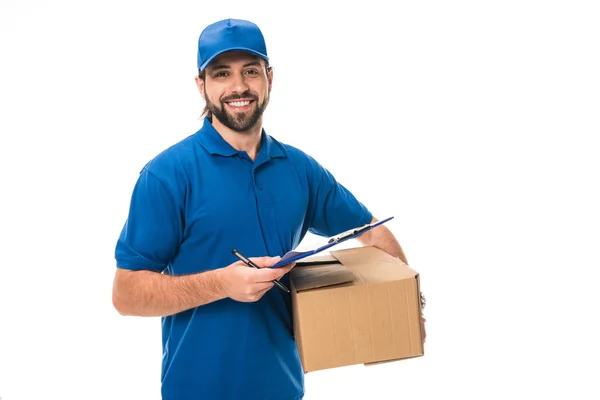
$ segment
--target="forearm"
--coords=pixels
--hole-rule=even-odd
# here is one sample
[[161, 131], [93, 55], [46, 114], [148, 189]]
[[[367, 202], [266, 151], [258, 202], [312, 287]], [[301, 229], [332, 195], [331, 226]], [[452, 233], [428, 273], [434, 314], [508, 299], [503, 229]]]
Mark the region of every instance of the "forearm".
[[219, 269], [201, 273], [181, 276], [174, 276], [148, 271], [132, 271], [118, 269], [115, 278], [113, 290], [113, 304], [120, 314], [124, 315], [147, 316], [167, 316], [221, 299], [225, 297]]
[[[358, 237], [357, 240], [364, 246], [374, 246], [401, 260], [408, 265], [408, 261], [400, 244], [391, 231], [385, 225], [380, 225]], [[377, 219], [373, 218], [372, 223], [377, 222]]]

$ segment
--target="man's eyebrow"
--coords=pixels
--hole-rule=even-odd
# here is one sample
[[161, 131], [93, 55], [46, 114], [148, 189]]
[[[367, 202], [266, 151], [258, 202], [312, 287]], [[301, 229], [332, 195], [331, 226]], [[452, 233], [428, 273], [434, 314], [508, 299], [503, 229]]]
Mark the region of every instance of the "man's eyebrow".
[[218, 65], [212, 66], [209, 71], [211, 71], [211, 72], [215, 70], [222, 69], [228, 69], [232, 68], [228, 65], [224, 64], [220, 64]]
[[253, 61], [249, 63], [243, 65], [244, 69], [245, 67], [254, 66], [259, 66], [261, 65], [260, 61], [256, 60], [257, 61]]
[[[216, 64], [218, 65], [211, 66], [208, 70], [209, 73], [216, 72], [214, 71], [226, 69], [231, 69], [231, 65], [225, 64]], [[243, 69], [251, 66], [260, 66], [261, 64], [259, 60], [255, 60], [257, 61], [252, 61], [243, 65]]]

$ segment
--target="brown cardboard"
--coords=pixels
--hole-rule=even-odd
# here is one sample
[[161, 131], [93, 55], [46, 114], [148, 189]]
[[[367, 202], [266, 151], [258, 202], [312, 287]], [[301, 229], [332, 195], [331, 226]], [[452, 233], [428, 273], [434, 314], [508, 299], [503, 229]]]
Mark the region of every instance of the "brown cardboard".
[[[291, 272], [291, 284], [295, 338], [305, 372], [358, 364], [370, 364], [421, 356], [424, 354], [419, 295], [419, 274], [400, 260], [374, 247], [369, 246], [333, 251], [328, 258], [321, 256], [321, 260], [329, 263], [324, 265], [314, 264], [305, 265], [315, 260], [307, 259], [306, 263], [299, 263]], [[340, 263], [331, 265], [331, 256]]]
[[294, 277], [294, 282], [297, 293], [298, 292], [304, 291], [317, 288], [330, 286], [354, 281], [356, 277], [352, 271], [338, 262], [337, 264], [311, 265], [299, 267], [295, 272]]

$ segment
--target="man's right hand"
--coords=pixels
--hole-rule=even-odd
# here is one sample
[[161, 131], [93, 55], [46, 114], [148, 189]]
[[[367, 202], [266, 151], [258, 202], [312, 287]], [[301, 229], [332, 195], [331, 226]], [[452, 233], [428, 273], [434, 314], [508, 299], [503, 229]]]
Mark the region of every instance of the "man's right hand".
[[272, 280], [278, 280], [292, 269], [296, 265], [293, 263], [277, 268], [267, 268], [278, 262], [281, 257], [258, 257], [249, 259], [262, 269], [251, 268], [242, 262], [238, 261], [222, 269], [223, 286], [226, 296], [241, 302], [253, 302], [257, 301], [269, 290], [274, 286]]

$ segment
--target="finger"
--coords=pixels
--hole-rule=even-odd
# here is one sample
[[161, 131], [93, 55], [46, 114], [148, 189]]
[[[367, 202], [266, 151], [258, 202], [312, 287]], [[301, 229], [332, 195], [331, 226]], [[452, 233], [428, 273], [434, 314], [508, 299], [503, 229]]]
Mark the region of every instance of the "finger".
[[249, 302], [255, 302], [259, 300], [266, 292], [274, 286], [272, 283], [264, 283], [262, 284], [255, 284], [250, 287], [248, 287], [248, 291], [244, 295], [244, 301]]
[[270, 285], [263, 289], [258, 292], [257, 291], [257, 295], [259, 299], [274, 286], [272, 283]]
[[249, 259], [255, 263], [255, 264], [261, 268], [271, 267], [271, 266], [276, 264], [279, 260], [281, 257], [278, 256], [274, 257], [270, 257], [266, 256], [264, 257], [259, 257], [251, 258]]
[[284, 266], [286, 268], [288, 272], [293, 268], [296, 266], [296, 262], [295, 261], [293, 262], [288, 264]]
[[292, 261], [282, 265], [280, 268], [290, 268], [290, 269], [294, 266], [296, 265], [296, 261]]
[[292, 263], [276, 268], [276, 269], [280, 274], [280, 276], [282, 276], [289, 272], [296, 264], [297, 263], [293, 262]]
[[247, 295], [246, 299], [250, 302], [255, 302], [261, 299], [264, 295], [270, 288], [269, 286], [268, 288], [255, 292], [252, 293]]
[[257, 278], [257, 282], [269, 282], [273, 280], [277, 280], [281, 278], [285, 274], [285, 270], [278, 268], [270, 269], [272, 268], [265, 268], [260, 270], [255, 270], [256, 274], [255, 275]]
[[284, 267], [274, 268], [273, 270], [275, 278], [273, 279], [279, 279], [289, 272], [290, 268], [285, 266]]
[[265, 257], [265, 267], [270, 267], [276, 264], [281, 258], [280, 256], [276, 256], [274, 257]]
[[261, 282], [257, 283], [252, 286], [252, 291], [256, 293], [262, 292], [266, 292], [274, 286], [274, 283], [270, 281], [266, 281], [268, 282]]

